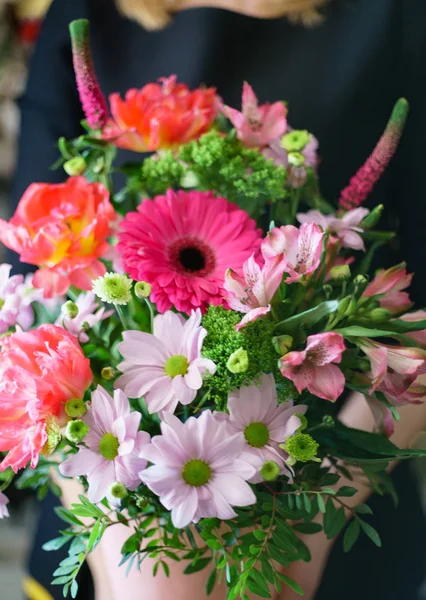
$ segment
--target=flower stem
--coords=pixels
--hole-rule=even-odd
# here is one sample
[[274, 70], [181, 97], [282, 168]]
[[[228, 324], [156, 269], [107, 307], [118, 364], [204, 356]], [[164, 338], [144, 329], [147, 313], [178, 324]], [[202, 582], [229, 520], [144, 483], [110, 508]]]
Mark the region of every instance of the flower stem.
[[115, 305], [116, 310], [121, 322], [122, 326], [123, 326], [123, 330], [127, 330], [128, 328], [126, 321], [126, 317], [122, 307], [119, 305]]

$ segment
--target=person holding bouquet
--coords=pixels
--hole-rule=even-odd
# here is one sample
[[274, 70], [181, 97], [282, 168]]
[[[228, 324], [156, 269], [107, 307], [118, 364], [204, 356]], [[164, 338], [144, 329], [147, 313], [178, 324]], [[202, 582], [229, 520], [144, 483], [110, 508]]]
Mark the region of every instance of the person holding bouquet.
[[[201, 82], [218, 87], [226, 105], [238, 107], [242, 78], [250, 82], [263, 101], [286, 97], [292, 110], [293, 126], [306, 125], [321, 142], [319, 169], [325, 198], [336, 198], [353, 173], [353, 165], [361, 165], [375, 144], [395, 98], [403, 94], [410, 100], [411, 114], [398, 156], [375, 190], [374, 204], [384, 203], [390, 215], [390, 228], [398, 222], [400, 246], [389, 249], [385, 259], [391, 265], [406, 257], [410, 271], [421, 272], [423, 266], [422, 229], [423, 206], [418, 200], [422, 187], [420, 132], [426, 129], [418, 78], [426, 61], [423, 30], [426, 21], [412, 16], [424, 10], [420, 0], [405, 3], [361, 0], [352, 4], [337, 0], [333, 2], [277, 0], [249, 2], [227, 1], [136, 2], [95, 0], [55, 1], [49, 12], [33, 62], [27, 92], [21, 102], [23, 120], [14, 198], [16, 204], [31, 181], [57, 182], [62, 176], [61, 171], [48, 171], [46, 167], [57, 159], [56, 138], [77, 138], [82, 115], [71, 66], [68, 23], [75, 18], [90, 18], [93, 27], [92, 44], [99, 81], [105, 93], [125, 92], [130, 87], [153, 81], [164, 74], [175, 73], [192, 88]], [[151, 597], [203, 597], [203, 573], [181, 580], [177, 571], [171, 580], [152, 580], [148, 574], [133, 573], [127, 581], [121, 571], [112, 570], [117, 558], [114, 548], [121, 546], [119, 529], [99, 548], [99, 559], [92, 564], [101, 600], [120, 598], [123, 588], [128, 598]], [[393, 551], [403, 572], [400, 583], [384, 581], [375, 555], [376, 570], [371, 575], [369, 590], [363, 592], [364, 597], [410, 598], [424, 577], [411, 560], [403, 567], [401, 553]], [[294, 578], [305, 586], [307, 597], [314, 597], [331, 544], [319, 535], [311, 541], [313, 563], [293, 564]], [[355, 598], [360, 592], [353, 570], [357, 550], [344, 562], [335, 557], [339, 574], [328, 572], [317, 598], [330, 597], [327, 579], [340, 590], [336, 597]], [[407, 446], [426, 423], [424, 408], [411, 408], [411, 415], [403, 415], [395, 434], [396, 445]], [[343, 418], [350, 426], [362, 429], [371, 427], [368, 410], [351, 404], [343, 409]], [[402, 497], [408, 496], [412, 514], [420, 517], [419, 504], [412, 479], [406, 471], [396, 476], [403, 478]], [[401, 545], [410, 530], [412, 547], [421, 536], [422, 524], [405, 520], [395, 546]], [[416, 302], [425, 302], [423, 277], [416, 277], [410, 291]], [[144, 31], [136, 23], [119, 17], [118, 9], [152, 31]], [[289, 22], [289, 17], [306, 25], [317, 25], [309, 29]], [[124, 163], [130, 155], [124, 150], [118, 159]], [[284, 600], [294, 597], [287, 589], [281, 594]], [[212, 598], [223, 598], [220, 588]], [[398, 531], [394, 517], [392, 527]], [[364, 489], [362, 499], [369, 494]]]

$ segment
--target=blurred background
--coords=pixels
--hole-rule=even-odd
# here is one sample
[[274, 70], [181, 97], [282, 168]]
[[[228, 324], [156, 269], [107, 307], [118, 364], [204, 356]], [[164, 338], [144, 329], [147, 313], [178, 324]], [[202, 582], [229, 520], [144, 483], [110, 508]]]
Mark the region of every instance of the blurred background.
[[[28, 63], [35, 44], [42, 20], [51, 0], [0, 0], [0, 217], [5, 219], [8, 214], [8, 195], [14, 170], [16, 144], [19, 131], [19, 113], [17, 101], [25, 86]], [[25, 571], [24, 567], [37, 516], [37, 502], [27, 495], [9, 494], [11, 498], [10, 519], [0, 520], [0, 600], [22, 600]], [[27, 597], [31, 600], [49, 600], [48, 597], [38, 595], [27, 579]], [[3, 249], [0, 244], [0, 264], [4, 259]]]

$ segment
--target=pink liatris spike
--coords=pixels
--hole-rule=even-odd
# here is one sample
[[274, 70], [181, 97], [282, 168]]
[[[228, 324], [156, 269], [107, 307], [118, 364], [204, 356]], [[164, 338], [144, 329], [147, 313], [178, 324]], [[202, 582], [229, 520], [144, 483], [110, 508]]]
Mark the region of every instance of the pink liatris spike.
[[93, 129], [97, 130], [103, 128], [108, 118], [108, 111], [107, 104], [99, 85], [95, 72], [90, 49], [89, 31], [90, 25], [88, 20], [84, 19], [79, 19], [70, 23], [70, 32], [72, 44], [73, 57], [73, 61], [79, 95], [88, 125]]
[[399, 142], [403, 131], [409, 108], [407, 100], [402, 98], [396, 102], [389, 121], [383, 134], [372, 153], [365, 163], [351, 179], [349, 184], [341, 193], [338, 205], [345, 210], [350, 210], [359, 206], [364, 202], [381, 176], [388, 165], [397, 148]]

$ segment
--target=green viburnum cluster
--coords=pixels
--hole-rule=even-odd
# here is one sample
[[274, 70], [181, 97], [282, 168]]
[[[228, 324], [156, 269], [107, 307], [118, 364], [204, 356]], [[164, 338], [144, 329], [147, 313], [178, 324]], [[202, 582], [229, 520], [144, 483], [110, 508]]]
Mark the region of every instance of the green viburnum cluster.
[[275, 165], [273, 161], [264, 157], [258, 150], [244, 147], [234, 134], [225, 135], [216, 131], [211, 131], [199, 139], [181, 147], [177, 155], [170, 151], [166, 151], [145, 160], [142, 166], [142, 184], [148, 195], [163, 194], [167, 189], [181, 187], [191, 187], [191, 180], [198, 190], [211, 190], [238, 205], [256, 218], [263, 214], [266, 204], [284, 200], [287, 194], [285, 187], [287, 175], [286, 168]]
[[274, 323], [260, 319], [247, 325], [238, 332], [234, 329], [241, 319], [241, 314], [223, 308], [210, 306], [201, 323], [208, 333], [204, 343], [202, 352], [204, 357], [211, 359], [218, 366], [215, 374], [205, 380], [204, 388], [209, 391], [211, 397], [219, 407], [225, 407], [229, 392], [240, 387], [251, 385], [258, 380], [260, 373], [273, 373], [277, 380], [281, 380], [283, 384], [279, 389], [280, 400], [295, 396], [291, 381], [289, 386], [285, 385], [287, 381], [281, 375], [278, 368], [278, 356], [272, 344]]

